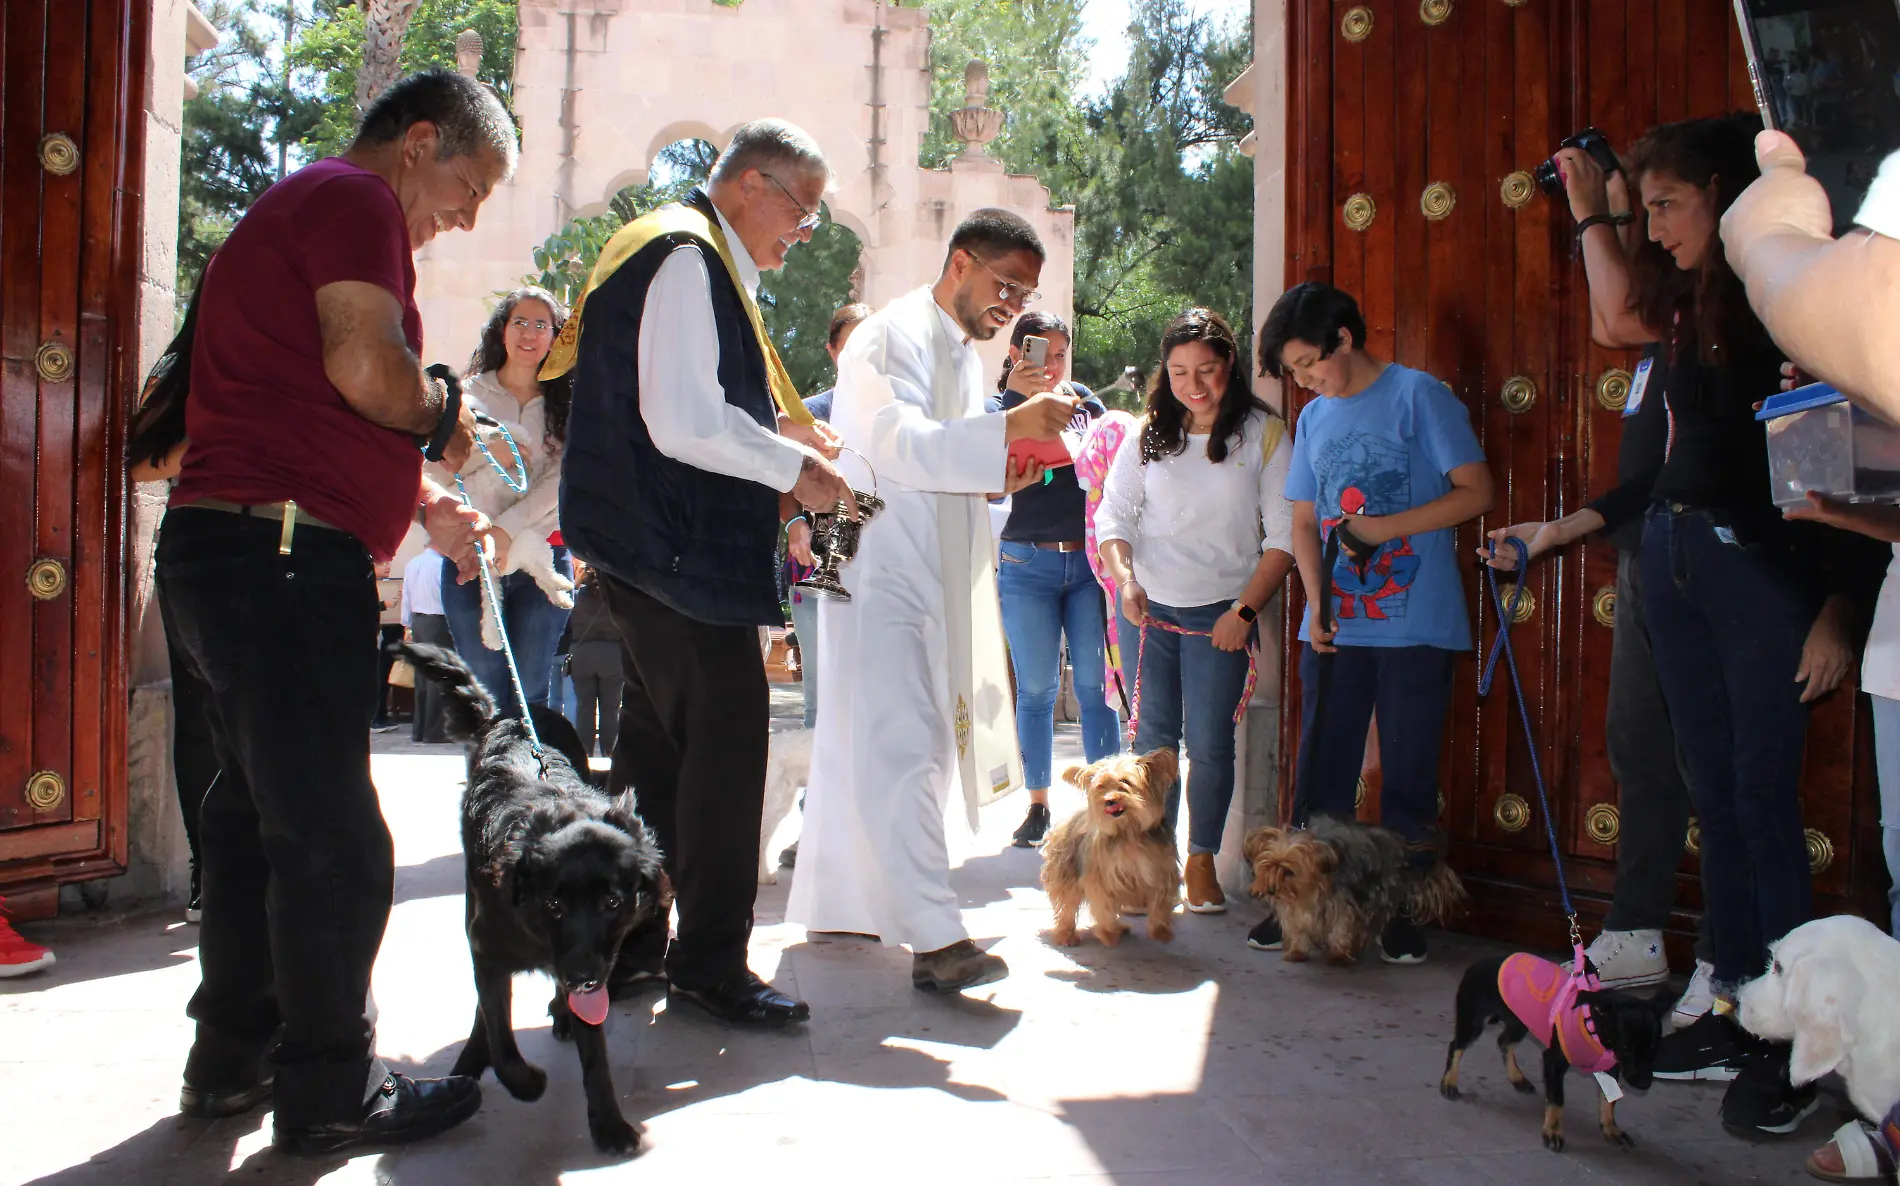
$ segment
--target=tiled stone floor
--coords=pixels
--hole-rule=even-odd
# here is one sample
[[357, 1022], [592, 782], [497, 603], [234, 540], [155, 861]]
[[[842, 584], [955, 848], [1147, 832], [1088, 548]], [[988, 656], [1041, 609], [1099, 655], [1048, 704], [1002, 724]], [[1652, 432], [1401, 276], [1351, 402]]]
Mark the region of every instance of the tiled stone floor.
[[[1035, 854], [1005, 847], [1023, 802], [1015, 797], [994, 806], [955, 874], [976, 936], [1011, 961], [1012, 977], [960, 999], [923, 998], [907, 985], [908, 956], [863, 942], [815, 939], [781, 922], [787, 884], [761, 889], [754, 967], [812, 1002], [813, 1022], [785, 1033], [739, 1033], [663, 1007], [658, 993], [616, 1006], [609, 1037], [624, 1112], [647, 1125], [648, 1151], [632, 1163], [605, 1161], [588, 1144], [576, 1056], [548, 1036], [544, 988], [518, 981], [516, 1020], [525, 1054], [551, 1073], [545, 1098], [516, 1103], [489, 1078], [478, 1117], [436, 1141], [346, 1160], [296, 1162], [270, 1152], [264, 1114], [208, 1125], [174, 1115], [177, 1078], [191, 1034], [182, 1009], [195, 983], [195, 933], [172, 913], [80, 918], [29, 929], [60, 954], [52, 974], [0, 986], [0, 1181], [112, 1186], [212, 1183], [304, 1184], [801, 1183], [1185, 1183], [1200, 1186], [1282, 1183], [1666, 1183], [1799, 1182], [1801, 1156], [1839, 1121], [1825, 1108], [1793, 1143], [1755, 1147], [1727, 1138], [1714, 1121], [1720, 1087], [1664, 1085], [1624, 1103], [1620, 1117], [1640, 1147], [1615, 1151], [1596, 1137], [1593, 1091], [1573, 1079], [1566, 1154], [1540, 1148], [1538, 1100], [1514, 1094], [1490, 1056], [1468, 1063], [1465, 1101], [1450, 1104], [1436, 1095], [1454, 987], [1463, 964], [1492, 948], [1473, 939], [1435, 936], [1432, 962], [1418, 968], [1292, 966], [1242, 945], [1257, 912], [1245, 903], [1223, 916], [1184, 916], [1169, 948], [1135, 936], [1116, 949], [1049, 947]], [[375, 977], [382, 1054], [404, 1069], [445, 1072], [467, 1032], [474, 1001], [462, 936], [456, 809], [461, 763], [457, 750], [380, 739], [374, 768], [397, 842], [397, 902]]]

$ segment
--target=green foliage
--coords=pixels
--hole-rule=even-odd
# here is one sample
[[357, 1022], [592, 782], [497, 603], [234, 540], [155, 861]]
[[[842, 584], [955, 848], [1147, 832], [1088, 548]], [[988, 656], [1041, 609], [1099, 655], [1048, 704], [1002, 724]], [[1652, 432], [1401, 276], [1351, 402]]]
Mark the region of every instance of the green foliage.
[[838, 308], [850, 301], [853, 276], [860, 263], [861, 243], [851, 230], [827, 218], [815, 231], [810, 242], [793, 248], [782, 271], [763, 275], [759, 295], [762, 318], [798, 391], [809, 396], [835, 383], [835, 368], [825, 346], [830, 320]]
[[1223, 29], [1181, 0], [1134, 0], [1127, 72], [1099, 97], [1075, 100], [1087, 48], [1079, 34], [1080, 4], [1070, 0], [925, 0], [932, 19], [933, 125], [921, 155], [925, 166], [943, 165], [957, 149], [947, 113], [963, 105], [963, 69], [971, 57], [983, 57], [992, 72], [991, 106], [1008, 112], [1006, 127], [990, 150], [1014, 172], [1033, 173], [1050, 189], [1053, 202], [1075, 206], [1075, 375], [1081, 381], [1098, 387], [1118, 378], [1126, 365], [1152, 370], [1162, 327], [1184, 307], [1205, 303], [1229, 319], [1245, 343], [1251, 318], [1252, 164], [1236, 148], [1251, 126], [1246, 115], [1222, 103], [1221, 92], [1251, 61], [1251, 27]]
[[[291, 47], [290, 58], [295, 67], [314, 76], [313, 86], [322, 113], [301, 144], [307, 160], [342, 153], [353, 138], [358, 114], [355, 109], [356, 74], [361, 65], [364, 39], [363, 13], [354, 0], [315, 0], [316, 18]], [[433, 67], [456, 69], [454, 41], [463, 30], [473, 29], [483, 37], [483, 54], [476, 77], [496, 90], [506, 106], [511, 100], [517, 27], [516, 0], [421, 0], [405, 33], [399, 61], [402, 75]]]

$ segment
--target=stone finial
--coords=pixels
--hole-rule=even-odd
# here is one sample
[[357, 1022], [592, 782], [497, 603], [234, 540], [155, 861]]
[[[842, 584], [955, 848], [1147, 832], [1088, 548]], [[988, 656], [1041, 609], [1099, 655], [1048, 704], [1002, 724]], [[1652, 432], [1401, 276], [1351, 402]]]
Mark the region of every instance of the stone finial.
[[458, 35], [455, 42], [455, 51], [459, 73], [471, 78], [476, 77], [484, 48], [483, 38], [476, 30], [468, 29]]
[[988, 108], [989, 71], [985, 62], [973, 59], [965, 70], [966, 106], [950, 115], [955, 134], [964, 145], [964, 156], [971, 158], [984, 158], [988, 156], [986, 145], [1000, 135], [1005, 113]]

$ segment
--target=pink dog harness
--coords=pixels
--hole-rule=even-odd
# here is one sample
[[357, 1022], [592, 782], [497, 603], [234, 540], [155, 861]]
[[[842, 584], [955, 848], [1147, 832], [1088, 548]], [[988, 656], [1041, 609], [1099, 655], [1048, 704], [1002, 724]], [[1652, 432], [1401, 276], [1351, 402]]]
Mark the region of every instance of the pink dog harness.
[[1616, 1067], [1615, 1055], [1604, 1047], [1597, 1035], [1589, 1006], [1577, 1003], [1578, 992], [1599, 990], [1597, 978], [1586, 970], [1580, 947], [1572, 970], [1526, 953], [1508, 955], [1500, 970], [1497, 982], [1502, 999], [1540, 1044], [1550, 1047], [1554, 1028], [1557, 1043], [1570, 1065], [1586, 1073], [1605, 1073]]

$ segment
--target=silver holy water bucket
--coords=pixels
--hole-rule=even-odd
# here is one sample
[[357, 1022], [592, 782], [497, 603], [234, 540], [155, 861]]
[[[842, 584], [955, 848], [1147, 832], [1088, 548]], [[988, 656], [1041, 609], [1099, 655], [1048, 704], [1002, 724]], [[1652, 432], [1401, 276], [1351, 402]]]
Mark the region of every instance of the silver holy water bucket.
[[857, 554], [863, 526], [884, 509], [885, 503], [877, 496], [853, 490], [859, 510], [858, 520], [851, 519], [846, 503], [839, 501], [831, 511], [812, 512], [813, 527], [812, 542], [815, 564], [812, 575], [795, 583], [796, 587], [810, 590], [822, 597], [848, 603], [852, 598], [840, 581], [840, 570]]

